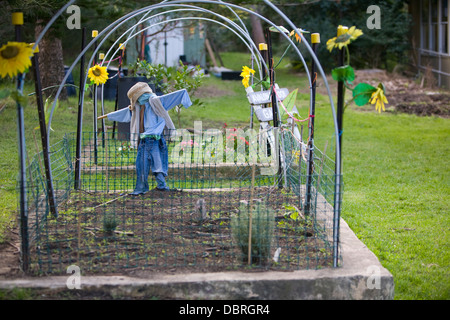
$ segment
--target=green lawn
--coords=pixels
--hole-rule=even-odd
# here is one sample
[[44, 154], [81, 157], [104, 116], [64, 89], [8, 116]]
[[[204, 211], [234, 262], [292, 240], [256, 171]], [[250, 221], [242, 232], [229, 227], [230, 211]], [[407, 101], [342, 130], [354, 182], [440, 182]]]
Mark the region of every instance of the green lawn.
[[343, 217], [359, 238], [375, 253], [382, 263], [394, 276], [396, 297], [400, 299], [450, 299], [450, 290], [449, 265], [450, 261], [449, 244], [449, 209], [450, 205], [449, 146], [450, 129], [449, 120], [431, 117], [423, 118], [407, 115], [364, 113], [350, 111], [345, 115], [343, 151], [344, 157], [344, 184]]
[[[450, 205], [450, 176], [449, 172], [450, 120], [433, 117], [420, 117], [389, 112], [379, 114], [374, 111], [360, 111], [352, 106], [346, 110], [344, 118], [343, 153], [344, 191], [342, 215], [359, 238], [374, 252], [381, 262], [395, 277], [395, 299], [450, 299], [449, 209]], [[250, 110], [240, 81], [223, 81], [212, 76], [205, 81], [204, 88], [219, 89], [224, 95], [217, 97], [213, 96], [202, 99], [204, 106], [182, 110], [182, 127], [193, 127], [193, 120], [204, 120], [204, 126], [220, 128], [225, 122], [230, 126], [248, 125]], [[5, 226], [15, 223], [17, 198], [15, 191], [15, 177], [17, 173], [17, 142], [15, 105], [10, 101], [2, 100], [0, 106], [8, 104], [0, 115], [1, 128], [0, 137], [1, 156], [0, 161], [0, 240], [4, 240]], [[315, 133], [318, 146], [322, 150], [327, 143], [327, 155], [335, 151], [331, 113], [326, 97], [318, 95]], [[54, 118], [52, 138], [56, 141], [69, 131], [75, 131], [77, 106], [76, 99], [72, 99], [67, 103], [62, 103]], [[290, 74], [282, 66], [277, 76], [280, 87], [299, 88], [301, 93], [298, 98], [301, 115], [306, 118], [309, 98], [305, 77], [300, 77]], [[33, 129], [37, 124], [37, 112], [32, 105], [25, 110], [29, 154], [34, 154]], [[240, 65], [249, 65], [248, 56], [229, 54], [223, 56], [227, 67], [240, 71]], [[88, 103], [85, 114], [85, 127], [89, 130], [92, 126], [92, 106]], [[108, 103], [107, 110], [112, 111], [112, 103]], [[31, 83], [26, 87], [32, 91]]]

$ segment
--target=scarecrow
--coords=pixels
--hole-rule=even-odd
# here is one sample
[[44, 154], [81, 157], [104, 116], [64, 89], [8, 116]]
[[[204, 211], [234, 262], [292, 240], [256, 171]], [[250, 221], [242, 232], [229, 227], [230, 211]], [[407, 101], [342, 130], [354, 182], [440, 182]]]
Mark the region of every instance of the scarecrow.
[[127, 95], [130, 100], [130, 105], [127, 107], [100, 117], [98, 119], [106, 117], [111, 121], [124, 122], [130, 123], [130, 141], [132, 146], [138, 149], [136, 160], [136, 176], [137, 174], [136, 186], [131, 195], [136, 195], [143, 194], [149, 191], [148, 176], [151, 171], [154, 176], [157, 183], [156, 189], [162, 191], [168, 191], [169, 187], [166, 184], [165, 180], [168, 170], [168, 151], [166, 139], [170, 140], [174, 132], [175, 128], [168, 111], [174, 107], [181, 104], [186, 108], [190, 107], [192, 103], [186, 89], [179, 90], [162, 96], [157, 96], [152, 90], [146, 82], [139, 82], [129, 89]]

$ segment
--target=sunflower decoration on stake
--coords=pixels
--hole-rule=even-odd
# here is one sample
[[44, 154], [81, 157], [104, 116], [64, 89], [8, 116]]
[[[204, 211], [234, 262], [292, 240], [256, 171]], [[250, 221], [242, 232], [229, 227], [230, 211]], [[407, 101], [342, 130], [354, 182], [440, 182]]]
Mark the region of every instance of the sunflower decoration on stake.
[[99, 65], [95, 65], [88, 70], [88, 76], [91, 81], [92, 82], [88, 85], [92, 85], [94, 84], [98, 86], [98, 85], [106, 83], [108, 79], [108, 73], [106, 69], [106, 67], [103, 67]]
[[[8, 75], [11, 78], [15, 77], [19, 74], [26, 73], [31, 65], [31, 58], [34, 53], [31, 44], [20, 42], [8, 42], [0, 48], [0, 77], [5, 79]], [[6, 98], [9, 96], [17, 102], [24, 106], [27, 104], [27, 98], [20, 92], [17, 89], [13, 90], [5, 89], [0, 91], [0, 99]]]
[[254, 75], [256, 71], [246, 66], [243, 66], [242, 69], [242, 71], [240, 75], [243, 79], [242, 80], [242, 84], [243, 84], [245, 88], [249, 87], [249, 82], [251, 75]]
[[338, 28], [337, 36], [328, 40], [326, 44], [327, 48], [330, 52], [337, 47], [339, 50], [346, 49], [346, 65], [332, 69], [332, 78], [337, 81], [341, 81], [344, 83], [344, 87], [352, 91], [352, 99], [345, 104], [345, 108], [353, 101], [358, 106], [363, 106], [369, 103], [374, 104], [377, 112], [385, 111], [385, 105], [388, 101], [385, 95], [386, 90], [383, 84], [380, 82], [376, 88], [366, 83], [360, 83], [353, 88], [350, 87], [355, 78], [355, 74], [354, 70], [350, 65], [350, 56], [349, 47], [350, 43], [362, 36], [363, 32], [354, 26], [349, 29], [340, 25]]
[[17, 42], [9, 42], [0, 48], [0, 77], [5, 78], [7, 75], [12, 78], [16, 76], [19, 73], [25, 73], [31, 65], [31, 59], [30, 59], [33, 55], [33, 50], [31, 45], [27, 43]]
[[[255, 70], [252, 69], [246, 66], [242, 66], [242, 71], [240, 75], [243, 78], [242, 81], [243, 86], [246, 88], [250, 87], [250, 78], [255, 74]], [[255, 77], [258, 81], [252, 85], [251, 86], [254, 90], [256, 86], [261, 84], [263, 86], [264, 90], [266, 90], [270, 89], [270, 83], [269, 76], [268, 76], [264, 79], [258, 79]]]

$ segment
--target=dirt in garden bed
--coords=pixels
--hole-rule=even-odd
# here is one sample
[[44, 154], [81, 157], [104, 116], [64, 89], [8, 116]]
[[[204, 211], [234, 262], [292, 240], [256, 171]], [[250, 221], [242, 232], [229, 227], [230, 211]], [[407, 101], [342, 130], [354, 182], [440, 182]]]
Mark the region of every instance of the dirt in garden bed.
[[[79, 192], [71, 196], [60, 211], [58, 219], [49, 220], [41, 232], [42, 240], [36, 244], [33, 254], [40, 261], [34, 260], [33, 269], [46, 273], [65, 274], [67, 266], [73, 264], [78, 265], [84, 274], [115, 273], [138, 275], [153, 273], [189, 273], [244, 270], [250, 271], [314, 269], [331, 266], [331, 245], [326, 240], [325, 231], [322, 224], [302, 216], [301, 211], [297, 220], [289, 218], [286, 212], [291, 213], [295, 211], [297, 195], [275, 188], [271, 189], [264, 187], [257, 189], [253, 198], [265, 204], [273, 213], [275, 220], [273, 238], [267, 259], [254, 255], [252, 260], [253, 267], [249, 268], [246, 254], [239, 247], [232, 233], [231, 218], [239, 212], [239, 204], [250, 199], [249, 189], [238, 189], [222, 191], [177, 191], [163, 192], [154, 190], [139, 196]], [[254, 234], [264, 234], [265, 221], [254, 230]], [[278, 262], [273, 261], [277, 248], [279, 252]], [[113, 230], [108, 232], [108, 224]], [[254, 219], [258, 216], [253, 212]]]

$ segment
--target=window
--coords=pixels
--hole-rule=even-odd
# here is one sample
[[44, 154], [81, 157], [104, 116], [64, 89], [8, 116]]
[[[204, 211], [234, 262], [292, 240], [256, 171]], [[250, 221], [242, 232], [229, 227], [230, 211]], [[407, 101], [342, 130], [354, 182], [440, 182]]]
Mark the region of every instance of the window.
[[421, 0], [421, 39], [420, 43], [422, 49], [435, 52], [439, 52], [445, 54], [449, 54], [449, 9], [448, 0]]
[[441, 17], [440, 32], [441, 36], [440, 47], [440, 52], [447, 53], [449, 53], [449, 13], [448, 0], [441, 0]]
[[421, 4], [421, 14], [422, 12], [421, 19], [421, 48], [424, 49], [428, 49], [429, 47], [429, 4], [430, 6], [429, 0], [423, 0]]

